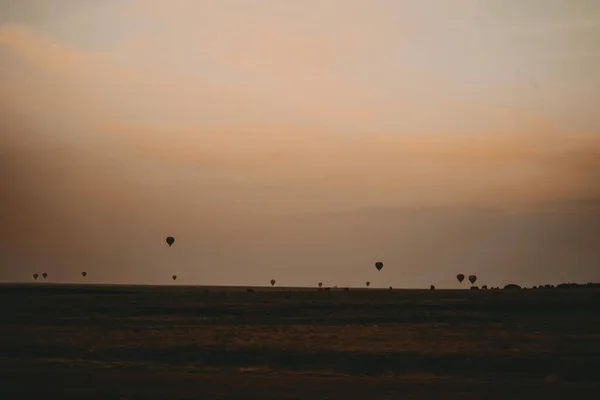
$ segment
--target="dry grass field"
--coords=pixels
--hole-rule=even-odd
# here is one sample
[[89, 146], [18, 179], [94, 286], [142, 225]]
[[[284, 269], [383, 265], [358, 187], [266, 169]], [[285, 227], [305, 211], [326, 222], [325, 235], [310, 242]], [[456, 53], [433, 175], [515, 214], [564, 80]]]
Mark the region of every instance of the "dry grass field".
[[7, 399], [337, 399], [597, 399], [600, 392], [600, 291], [592, 289], [569, 289], [502, 291], [437, 291], [360, 289], [321, 291], [315, 289], [261, 288], [174, 287], [42, 285], [1, 285], [0, 364], [0, 399]]

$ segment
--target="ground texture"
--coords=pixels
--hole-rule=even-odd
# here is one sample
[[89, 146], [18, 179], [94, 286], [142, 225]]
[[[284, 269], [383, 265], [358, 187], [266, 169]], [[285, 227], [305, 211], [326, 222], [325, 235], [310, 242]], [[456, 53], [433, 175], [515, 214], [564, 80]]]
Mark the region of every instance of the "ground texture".
[[480, 291], [340, 290], [323, 291], [276, 288], [242, 288], [78, 286], [42, 285], [0, 285], [1, 318], [0, 331], [0, 399], [9, 399], [252, 399], [599, 399], [600, 395], [600, 291], [593, 289], [559, 289], [508, 291]]

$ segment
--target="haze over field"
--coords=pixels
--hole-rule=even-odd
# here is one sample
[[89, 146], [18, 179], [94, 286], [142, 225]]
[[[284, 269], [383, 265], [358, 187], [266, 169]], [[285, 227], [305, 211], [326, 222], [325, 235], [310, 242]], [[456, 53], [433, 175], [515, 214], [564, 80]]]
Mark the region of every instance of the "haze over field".
[[[52, 281], [81, 281], [80, 271], [88, 271], [87, 281], [119, 283], [172, 283], [171, 274], [178, 274], [177, 284], [265, 285], [274, 277], [279, 285], [362, 285], [369, 279], [374, 287], [457, 287], [455, 273], [477, 274], [482, 285], [600, 281], [600, 75], [600, 3], [592, 0], [315, 1], [67, 0], [1, 0], [0, 13], [0, 281], [29, 281], [33, 272], [47, 271]], [[178, 239], [171, 249], [163, 241], [168, 234]], [[379, 259], [386, 263], [380, 274], [372, 265]]]

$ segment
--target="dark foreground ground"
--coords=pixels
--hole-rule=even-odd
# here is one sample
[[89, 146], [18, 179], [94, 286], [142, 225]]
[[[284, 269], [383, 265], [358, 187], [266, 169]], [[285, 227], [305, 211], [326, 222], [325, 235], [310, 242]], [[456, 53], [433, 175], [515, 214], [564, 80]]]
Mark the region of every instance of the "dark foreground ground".
[[375, 290], [327, 291], [263, 288], [249, 293], [244, 289], [169, 287], [64, 286], [42, 285], [0, 285], [0, 399], [337, 399], [600, 399], [600, 291], [594, 289], [517, 291], [433, 291]]

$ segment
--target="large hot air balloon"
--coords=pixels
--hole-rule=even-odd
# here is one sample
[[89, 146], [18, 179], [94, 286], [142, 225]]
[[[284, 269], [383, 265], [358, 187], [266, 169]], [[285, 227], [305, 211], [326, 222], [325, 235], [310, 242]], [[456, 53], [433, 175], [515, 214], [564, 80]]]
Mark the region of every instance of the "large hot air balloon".
[[377, 262], [376, 261], [375, 266], [379, 272], [383, 267], [383, 263], [381, 262]]
[[45, 271], [42, 275], [44, 279], [46, 279], [48, 275]]
[[275, 283], [276, 282], [273, 278], [270, 282], [273, 287]]
[[80, 274], [84, 277], [86, 277], [87, 273], [87, 272], [84, 271]]
[[456, 276], [458, 281], [460, 282], [458, 283], [462, 283], [465, 277], [465, 275], [463, 274], [459, 274]]
[[322, 285], [322, 282], [318, 282], [318, 286], [321, 287], [322, 287], [323, 283]]
[[174, 280], [178, 279], [177, 278], [177, 275], [173, 275], [172, 278]]
[[368, 280], [366, 283], [367, 288], [368, 287], [370, 286], [370, 282]]
[[171, 247], [175, 240], [174, 237], [170, 236], [166, 238], [166, 241], [169, 246], [170, 247]]
[[475, 275], [470, 275], [468, 278], [472, 285], [473, 284], [476, 282], [477, 278]]
[[33, 276], [34, 279], [37, 280], [39, 276], [38, 273], [34, 273]]

